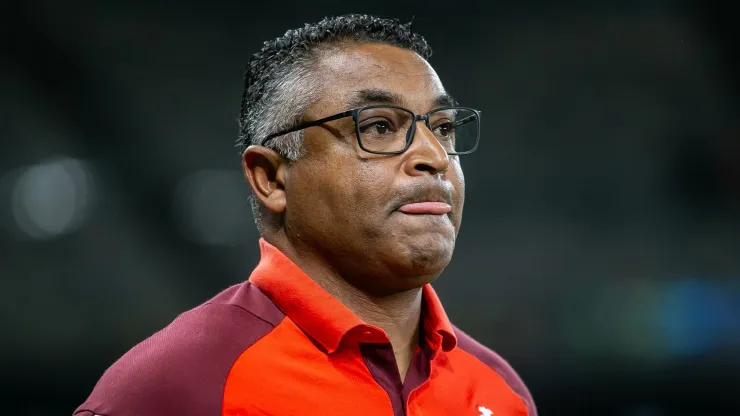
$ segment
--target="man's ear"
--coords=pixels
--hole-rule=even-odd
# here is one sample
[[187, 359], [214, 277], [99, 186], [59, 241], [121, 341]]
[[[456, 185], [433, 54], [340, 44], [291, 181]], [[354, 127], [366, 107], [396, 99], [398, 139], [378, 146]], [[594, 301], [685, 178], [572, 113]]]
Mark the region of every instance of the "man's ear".
[[242, 166], [245, 177], [252, 189], [255, 196], [262, 204], [266, 208], [272, 213], [281, 214], [285, 211], [286, 207], [285, 182], [285, 176], [287, 173], [287, 166], [289, 161], [273, 150], [262, 146], [249, 146], [244, 152], [242, 158]]

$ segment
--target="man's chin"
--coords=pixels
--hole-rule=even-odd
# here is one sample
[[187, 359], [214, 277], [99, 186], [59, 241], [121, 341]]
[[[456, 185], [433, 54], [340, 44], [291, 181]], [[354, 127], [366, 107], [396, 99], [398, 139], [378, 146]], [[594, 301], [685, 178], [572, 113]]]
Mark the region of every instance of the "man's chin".
[[399, 274], [407, 276], [419, 276], [421, 280], [428, 279], [434, 280], [450, 263], [454, 249], [454, 241], [447, 241], [438, 237], [426, 242], [421, 238], [413, 243], [406, 245], [404, 249], [398, 250], [399, 257], [397, 263], [399, 270]]

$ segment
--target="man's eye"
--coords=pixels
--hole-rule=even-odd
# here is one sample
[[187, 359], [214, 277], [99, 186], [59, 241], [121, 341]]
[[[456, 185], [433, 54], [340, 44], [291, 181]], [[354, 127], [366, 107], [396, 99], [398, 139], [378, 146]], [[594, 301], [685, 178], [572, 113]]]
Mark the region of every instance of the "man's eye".
[[389, 125], [385, 122], [379, 122], [373, 123], [373, 125], [374, 129], [377, 134], [386, 134], [389, 130], [390, 129]]
[[378, 135], [384, 135], [390, 133], [392, 129], [392, 127], [389, 122], [383, 120], [379, 120], [368, 123], [361, 127], [361, 131], [364, 133]]
[[452, 123], [448, 122], [446, 122], [436, 127], [435, 132], [438, 137], [448, 137], [451, 133], [453, 128]]

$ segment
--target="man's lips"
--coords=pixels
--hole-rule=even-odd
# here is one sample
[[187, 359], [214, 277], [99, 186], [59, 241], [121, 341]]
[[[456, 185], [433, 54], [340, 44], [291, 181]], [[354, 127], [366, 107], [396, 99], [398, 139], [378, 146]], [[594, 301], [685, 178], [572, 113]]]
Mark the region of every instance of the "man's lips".
[[417, 203], [412, 203], [404, 205], [399, 208], [399, 211], [408, 214], [414, 214], [419, 215], [423, 214], [440, 215], [448, 214], [451, 210], [451, 206], [449, 204], [442, 202], [419, 202]]

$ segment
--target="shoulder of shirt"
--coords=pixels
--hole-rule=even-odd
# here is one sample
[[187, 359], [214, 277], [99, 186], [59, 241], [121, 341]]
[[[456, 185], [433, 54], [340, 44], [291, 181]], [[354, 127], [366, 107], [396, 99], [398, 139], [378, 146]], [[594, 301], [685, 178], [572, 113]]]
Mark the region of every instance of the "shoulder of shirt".
[[284, 314], [261, 292], [247, 281], [227, 289], [209, 301], [180, 315], [167, 326], [131, 349], [108, 369], [101, 378], [88, 399], [74, 412], [76, 416], [100, 415], [109, 416], [142, 416], [168, 414], [189, 415], [220, 414], [224, 384], [232, 365], [243, 352], [269, 332], [283, 320]]
[[498, 354], [480, 343], [472, 337], [458, 328], [453, 326], [457, 340], [457, 347], [471, 355], [497, 373], [526, 404], [529, 416], [537, 416], [537, 411], [531, 394], [522, 379], [508, 362]]

